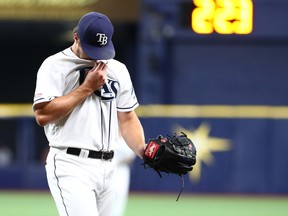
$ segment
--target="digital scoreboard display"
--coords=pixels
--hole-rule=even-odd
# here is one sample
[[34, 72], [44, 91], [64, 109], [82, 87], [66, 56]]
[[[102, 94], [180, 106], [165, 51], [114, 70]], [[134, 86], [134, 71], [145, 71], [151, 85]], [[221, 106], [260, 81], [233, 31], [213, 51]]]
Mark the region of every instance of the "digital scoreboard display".
[[192, 8], [191, 15], [191, 29], [195, 32], [199, 34], [210, 34], [214, 32], [221, 34], [250, 34], [253, 29], [253, 4], [252, 0], [193, 0], [191, 4]]
[[190, 36], [219, 35], [236, 35], [260, 38], [258, 37], [280, 37], [283, 39], [288, 39], [288, 1], [282, 0], [184, 0], [174, 1], [174, 7], [171, 2], [170, 12], [174, 11], [174, 20], [178, 19], [174, 24], [177, 33], [183, 34], [181, 33], [189, 34]]

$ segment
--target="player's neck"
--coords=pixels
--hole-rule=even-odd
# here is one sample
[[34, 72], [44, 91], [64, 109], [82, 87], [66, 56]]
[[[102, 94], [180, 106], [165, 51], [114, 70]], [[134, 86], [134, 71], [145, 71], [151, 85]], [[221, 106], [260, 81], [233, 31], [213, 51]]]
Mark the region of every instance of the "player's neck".
[[71, 47], [72, 52], [79, 58], [84, 59], [91, 60], [93, 60], [89, 58], [83, 51], [81, 47], [78, 43], [74, 42], [72, 46]]
[[80, 53], [78, 48], [77, 50], [77, 45], [78, 44], [74, 43], [73, 44], [70, 48], [75, 55], [80, 58]]

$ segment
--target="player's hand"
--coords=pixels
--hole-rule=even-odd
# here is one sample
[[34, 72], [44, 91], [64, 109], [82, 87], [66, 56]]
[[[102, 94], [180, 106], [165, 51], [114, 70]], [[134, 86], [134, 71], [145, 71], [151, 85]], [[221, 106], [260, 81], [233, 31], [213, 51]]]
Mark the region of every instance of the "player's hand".
[[103, 62], [99, 61], [94, 63], [94, 67], [89, 71], [88, 71], [87, 75], [83, 84], [84, 85], [89, 89], [91, 90], [91, 94], [95, 91], [101, 88], [105, 83], [107, 79], [107, 74], [106, 69], [107, 71], [107, 65]]

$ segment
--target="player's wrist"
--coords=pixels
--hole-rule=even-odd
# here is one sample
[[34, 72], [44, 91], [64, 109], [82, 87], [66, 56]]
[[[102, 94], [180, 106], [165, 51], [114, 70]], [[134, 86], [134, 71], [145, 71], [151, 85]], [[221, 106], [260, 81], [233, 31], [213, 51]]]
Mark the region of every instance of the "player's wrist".
[[146, 147], [146, 144], [143, 144], [143, 146], [139, 148], [138, 155], [140, 158], [141, 159], [143, 160], [144, 156], [144, 152]]
[[94, 93], [94, 89], [91, 88], [85, 85], [80, 85], [78, 89], [84, 97], [87, 97], [93, 94]]

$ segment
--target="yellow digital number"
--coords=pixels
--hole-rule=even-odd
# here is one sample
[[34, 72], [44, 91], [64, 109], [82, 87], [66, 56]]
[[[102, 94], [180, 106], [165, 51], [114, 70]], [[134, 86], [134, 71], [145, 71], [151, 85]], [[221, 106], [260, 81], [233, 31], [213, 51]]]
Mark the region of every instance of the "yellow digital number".
[[215, 7], [215, 5], [214, 0], [194, 0], [194, 4], [198, 7], [193, 11], [191, 18], [191, 24], [192, 28], [196, 33], [209, 34], [213, 32], [214, 31], [213, 22]]
[[237, 21], [234, 22], [235, 28], [235, 33], [238, 34], [249, 34], [252, 32], [253, 28], [253, 4], [251, 0], [238, 0], [237, 2], [238, 14]]
[[235, 1], [227, 0], [216, 0], [217, 7], [214, 13], [214, 23], [213, 21], [215, 31], [220, 34], [232, 34], [234, 33], [234, 29], [233, 22], [235, 19], [236, 9], [235, 5]]
[[202, 34], [210, 34], [214, 32], [214, 31], [220, 34], [248, 34], [252, 32], [253, 28], [253, 5], [252, 0], [193, 0], [196, 7], [192, 12], [191, 17], [191, 26], [193, 30], [197, 33]]

